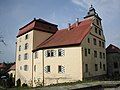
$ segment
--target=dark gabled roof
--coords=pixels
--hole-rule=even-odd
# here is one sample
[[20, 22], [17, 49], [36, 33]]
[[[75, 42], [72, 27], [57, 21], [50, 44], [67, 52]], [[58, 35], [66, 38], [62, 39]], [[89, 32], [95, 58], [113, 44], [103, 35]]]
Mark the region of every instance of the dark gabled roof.
[[45, 41], [38, 46], [37, 46], [35, 50], [32, 51], [34, 51], [45, 48], [56, 47], [60, 46], [64, 46], [73, 45], [80, 44], [85, 37], [90, 31], [91, 29], [91, 25], [93, 21], [92, 19], [86, 19], [80, 22], [79, 23], [77, 27], [75, 22], [73, 25], [72, 24], [69, 31], [67, 27], [67, 29], [58, 30], [55, 34]]
[[15, 70], [16, 68], [16, 64], [13, 64], [7, 71]]
[[114, 45], [110, 44], [106, 49], [106, 53], [120, 53], [120, 49]]
[[[55, 33], [58, 29], [57, 30], [57, 25], [50, 23], [42, 19], [35, 19], [31, 21], [31, 22], [19, 29], [19, 32], [17, 36], [18, 37], [32, 30], [36, 30], [43, 31], [51, 33]], [[43, 24], [44, 24], [44, 25], [43, 26]]]

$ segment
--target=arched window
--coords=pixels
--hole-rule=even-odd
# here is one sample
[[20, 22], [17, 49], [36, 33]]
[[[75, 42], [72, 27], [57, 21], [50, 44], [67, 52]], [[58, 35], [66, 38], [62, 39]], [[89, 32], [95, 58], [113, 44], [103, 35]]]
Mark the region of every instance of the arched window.
[[35, 59], [38, 58], [38, 52], [36, 50], [35, 55]]
[[28, 58], [28, 53], [25, 53], [24, 56], [24, 60], [27, 60]]
[[21, 55], [19, 55], [18, 58], [19, 62], [21, 59]]
[[24, 71], [28, 71], [28, 65], [24, 65]]
[[28, 49], [28, 43], [26, 43], [25, 46], [25, 50]]
[[21, 51], [21, 44], [19, 47], [19, 51]]

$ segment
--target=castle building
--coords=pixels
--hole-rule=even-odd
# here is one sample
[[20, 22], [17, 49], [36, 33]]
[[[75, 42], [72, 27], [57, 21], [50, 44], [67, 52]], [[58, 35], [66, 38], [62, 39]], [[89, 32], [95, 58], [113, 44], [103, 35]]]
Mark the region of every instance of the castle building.
[[115, 76], [115, 77], [120, 75], [120, 49], [114, 45], [110, 44], [106, 49], [106, 56], [107, 70], [107, 74], [110, 76]]
[[20, 78], [21, 84], [25, 83], [31, 86], [35, 87], [41, 85], [47, 85], [59, 83], [70, 82], [74, 82], [79, 80], [83, 81], [84, 79], [91, 78], [104, 75], [106, 74], [106, 58], [105, 43], [105, 39], [101, 23], [101, 19], [98, 15], [93, 7], [91, 6], [87, 14], [82, 21], [78, 21], [80, 20], [78, 18], [75, 23], [71, 25], [70, 23], [67, 29], [58, 30], [57, 25], [53, 24], [41, 19], [35, 19], [23, 27], [19, 29], [19, 32], [17, 36], [17, 43], [16, 48], [17, 46], [16, 55], [16, 81]]

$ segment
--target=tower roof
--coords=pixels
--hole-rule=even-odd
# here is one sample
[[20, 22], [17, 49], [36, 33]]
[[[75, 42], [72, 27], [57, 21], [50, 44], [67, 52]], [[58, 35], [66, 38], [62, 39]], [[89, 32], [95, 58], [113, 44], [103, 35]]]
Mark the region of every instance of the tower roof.
[[54, 33], [58, 30], [57, 25], [53, 24], [42, 19], [35, 19], [35, 17], [33, 21], [32, 19], [32, 21], [21, 28], [20, 27], [19, 32], [17, 36], [18, 37], [22, 35], [31, 31], [32, 30], [44, 31], [45, 32]]
[[88, 18], [89, 17], [94, 16], [100, 19], [101, 21], [101, 19], [96, 12], [93, 6], [94, 5], [91, 5], [87, 14], [84, 18]]

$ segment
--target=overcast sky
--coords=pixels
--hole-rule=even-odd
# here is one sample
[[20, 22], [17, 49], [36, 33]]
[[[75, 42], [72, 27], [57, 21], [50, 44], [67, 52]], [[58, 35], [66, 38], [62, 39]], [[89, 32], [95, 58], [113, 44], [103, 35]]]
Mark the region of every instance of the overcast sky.
[[107, 46], [111, 43], [119, 47], [120, 47], [120, 0], [0, 0], [0, 35], [2, 35], [7, 45], [6, 46], [1, 43], [0, 44], [0, 51], [2, 51], [2, 53], [0, 53], [0, 62], [7, 61], [12, 62], [10, 61], [15, 61], [15, 48], [16, 36], [18, 32], [19, 28], [26, 24], [35, 18], [41, 18], [50, 22], [57, 24], [59, 29], [64, 28], [66, 28], [68, 23], [74, 23], [76, 18], [80, 18], [81, 21], [86, 14], [87, 14], [88, 9], [92, 3], [93, 5], [93, 6], [96, 10], [96, 11], [102, 19], [103, 28], [106, 39], [106, 46]]

